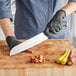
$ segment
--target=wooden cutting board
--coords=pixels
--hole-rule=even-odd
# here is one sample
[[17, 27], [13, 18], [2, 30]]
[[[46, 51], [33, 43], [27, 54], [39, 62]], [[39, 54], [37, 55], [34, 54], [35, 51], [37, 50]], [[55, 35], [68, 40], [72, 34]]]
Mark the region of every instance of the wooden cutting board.
[[[35, 53], [32, 54], [24, 52], [11, 56], [9, 56], [9, 53], [10, 51], [5, 41], [0, 41], [0, 76], [8, 76], [6, 75], [11, 76], [67, 76], [67, 75], [71, 76], [75, 76], [76, 74], [76, 51], [72, 44], [69, 40], [63, 39], [51, 39], [47, 40], [43, 42], [38, 45], [35, 46], [29, 49], [31, 50]], [[58, 57], [62, 55], [66, 50], [67, 49], [72, 49], [73, 51], [73, 58], [74, 64], [71, 66], [56, 64], [55, 61], [57, 58]], [[42, 55], [48, 60], [43, 63], [36, 64], [34, 63], [30, 63], [30, 56], [35, 56], [38, 55]], [[20, 41], [24, 41], [26, 40], [22, 40]]]

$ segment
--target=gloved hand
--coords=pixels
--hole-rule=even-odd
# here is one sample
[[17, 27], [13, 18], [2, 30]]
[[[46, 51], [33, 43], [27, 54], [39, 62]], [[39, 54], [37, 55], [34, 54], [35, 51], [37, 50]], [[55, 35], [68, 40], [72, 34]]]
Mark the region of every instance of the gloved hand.
[[9, 46], [10, 50], [15, 46], [21, 43], [21, 42], [16, 39], [16, 37], [12, 36], [8, 36], [6, 39], [7, 45], [8, 43], [8, 48]]
[[56, 13], [51, 20], [47, 25], [46, 29], [44, 31], [45, 34], [49, 36], [52, 35], [50, 33], [56, 34], [58, 32], [62, 29], [62, 26], [66, 26], [68, 24], [66, 23], [68, 22], [64, 21], [63, 20], [66, 15], [65, 11], [64, 10], [60, 10], [56, 12]]

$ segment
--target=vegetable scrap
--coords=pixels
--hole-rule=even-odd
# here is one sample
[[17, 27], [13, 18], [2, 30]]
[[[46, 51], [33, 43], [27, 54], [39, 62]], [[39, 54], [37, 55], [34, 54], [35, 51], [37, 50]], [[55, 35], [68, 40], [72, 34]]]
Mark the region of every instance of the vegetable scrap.
[[31, 61], [29, 62], [34, 63], [41, 63], [45, 61], [44, 57], [42, 56], [44, 55], [36, 55], [38, 56], [33, 56], [31, 57]]

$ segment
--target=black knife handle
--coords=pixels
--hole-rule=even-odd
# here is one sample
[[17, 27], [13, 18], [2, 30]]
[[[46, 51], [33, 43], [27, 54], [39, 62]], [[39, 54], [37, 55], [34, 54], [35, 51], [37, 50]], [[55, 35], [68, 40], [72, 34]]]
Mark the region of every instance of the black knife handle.
[[46, 27], [44, 31], [43, 31], [45, 35], [49, 37], [50, 31], [49, 32], [49, 27]]
[[53, 32], [49, 29], [49, 26], [47, 26], [44, 31], [43, 31], [46, 36], [49, 37], [55, 33], [51, 33]]

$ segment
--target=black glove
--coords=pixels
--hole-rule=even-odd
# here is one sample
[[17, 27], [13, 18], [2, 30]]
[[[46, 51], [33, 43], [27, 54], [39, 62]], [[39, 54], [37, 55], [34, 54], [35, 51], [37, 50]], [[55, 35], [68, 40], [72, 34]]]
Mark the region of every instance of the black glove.
[[50, 33], [56, 34], [58, 32], [62, 29], [62, 26], [66, 26], [68, 24], [66, 23], [68, 22], [64, 21], [63, 20], [66, 15], [66, 14], [64, 10], [60, 10], [57, 12], [56, 13], [49, 23], [47, 25], [46, 30], [45, 28], [44, 33], [48, 36], [52, 35]]
[[10, 50], [15, 46], [21, 43], [21, 42], [16, 39], [16, 37], [12, 36], [8, 36], [6, 39], [7, 45], [8, 43], [8, 48], [9, 46]]

